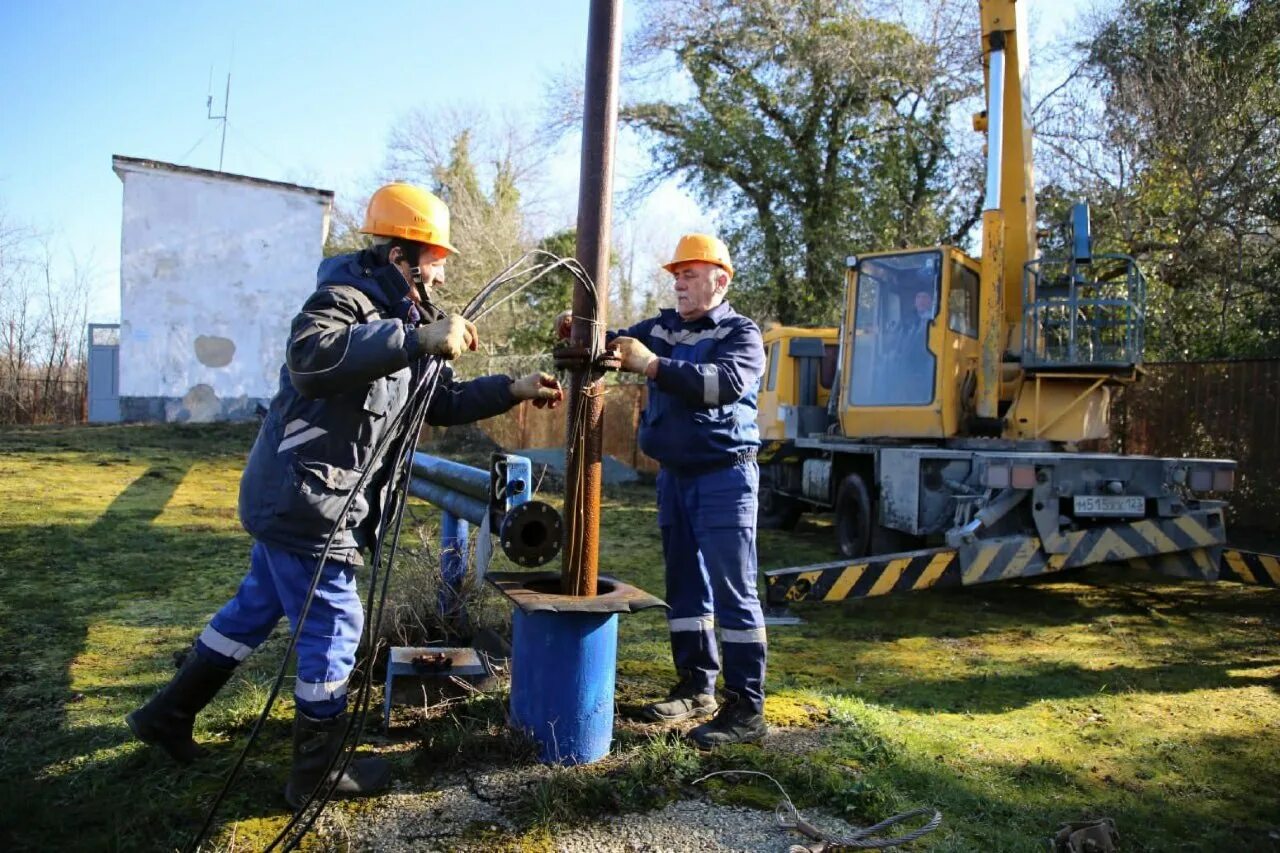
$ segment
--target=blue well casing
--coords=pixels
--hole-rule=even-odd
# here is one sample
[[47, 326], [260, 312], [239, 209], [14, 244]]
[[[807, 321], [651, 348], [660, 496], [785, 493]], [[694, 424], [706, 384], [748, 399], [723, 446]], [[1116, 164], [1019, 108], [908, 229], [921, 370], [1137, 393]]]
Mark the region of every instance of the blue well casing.
[[513, 724], [531, 735], [539, 746], [539, 761], [570, 766], [598, 761], [609, 753], [613, 729], [618, 613], [534, 611], [529, 613], [517, 607], [513, 612], [513, 651], [510, 707]]

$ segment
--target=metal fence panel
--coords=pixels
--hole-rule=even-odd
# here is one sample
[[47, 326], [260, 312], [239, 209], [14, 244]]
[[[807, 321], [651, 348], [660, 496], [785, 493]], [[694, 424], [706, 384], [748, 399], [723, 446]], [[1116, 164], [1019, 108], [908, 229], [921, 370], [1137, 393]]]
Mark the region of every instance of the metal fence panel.
[[1187, 456], [1233, 458], [1239, 463], [1236, 489], [1229, 497], [1231, 523], [1241, 526], [1268, 529], [1280, 528], [1280, 359], [1148, 364], [1146, 379], [1121, 393], [1114, 410], [1115, 448], [1126, 453], [1176, 457]]

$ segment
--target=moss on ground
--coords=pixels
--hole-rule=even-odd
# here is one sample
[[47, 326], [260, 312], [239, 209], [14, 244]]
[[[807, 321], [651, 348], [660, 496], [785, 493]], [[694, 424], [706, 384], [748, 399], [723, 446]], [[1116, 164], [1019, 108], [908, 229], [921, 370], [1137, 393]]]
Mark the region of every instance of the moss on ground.
[[[613, 757], [598, 765], [551, 773], [517, 808], [523, 835], [478, 828], [458, 843], [476, 849], [550, 849], [550, 830], [610, 812], [652, 808], [690, 794], [695, 778], [721, 769], [756, 769], [778, 778], [801, 810], [822, 806], [862, 825], [922, 804], [942, 809], [945, 827], [916, 846], [932, 850], [1036, 850], [1061, 822], [1109, 814], [1120, 826], [1126, 850], [1276, 849], [1280, 751], [1280, 590], [1170, 582], [1103, 568], [1054, 580], [798, 608], [804, 624], [771, 629], [768, 718], [786, 729], [767, 745], [700, 755], [679, 739], [621, 719]], [[235, 519], [238, 475], [253, 437], [253, 428], [218, 425], [2, 429], [0, 439], [0, 803], [0, 844], [7, 849], [155, 849], [184, 845], [236, 756], [266, 697], [285, 640], [278, 631], [199, 720], [197, 735], [213, 751], [213, 760], [182, 770], [130, 739], [121, 719], [170, 675], [172, 652], [188, 643], [242, 575], [250, 543]], [[411, 727], [412, 738], [383, 747], [410, 786], [429, 791], [437, 773], [473, 761], [502, 765], [528, 762], [528, 747], [504, 732], [501, 698], [479, 698], [459, 712]], [[219, 846], [260, 850], [288, 818], [278, 799], [288, 750], [291, 702], [280, 702], [218, 820]], [[661, 594], [662, 574], [652, 488], [630, 487], [605, 493], [601, 570]], [[621, 620], [617, 698], [623, 713], [668, 687], [672, 677], [664, 616], [653, 610]], [[805, 520], [794, 533], [761, 532], [762, 568], [830, 559], [830, 526]], [[772, 809], [777, 791], [766, 782], [716, 778], [696, 786], [718, 799]], [[430, 527], [434, 513], [421, 507], [418, 518]], [[356, 821], [365, 806], [342, 805]]]

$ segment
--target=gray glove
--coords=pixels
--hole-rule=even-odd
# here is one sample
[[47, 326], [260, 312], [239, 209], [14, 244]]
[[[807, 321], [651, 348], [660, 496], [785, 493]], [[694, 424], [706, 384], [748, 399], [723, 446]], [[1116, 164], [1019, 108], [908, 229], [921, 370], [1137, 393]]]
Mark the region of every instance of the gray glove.
[[549, 407], [554, 409], [563, 398], [563, 391], [557, 379], [548, 373], [535, 372], [515, 380], [509, 386], [513, 398], [519, 401], [532, 400], [535, 407], [540, 408]]
[[572, 326], [572, 310], [565, 310], [558, 315], [555, 321], [554, 329], [557, 339], [562, 340], [566, 340], [570, 337]]
[[465, 350], [476, 351], [478, 344], [478, 334], [473, 323], [457, 315], [452, 315], [443, 319], [416, 327], [413, 332], [417, 340], [421, 353], [441, 356], [446, 359], [455, 359]]

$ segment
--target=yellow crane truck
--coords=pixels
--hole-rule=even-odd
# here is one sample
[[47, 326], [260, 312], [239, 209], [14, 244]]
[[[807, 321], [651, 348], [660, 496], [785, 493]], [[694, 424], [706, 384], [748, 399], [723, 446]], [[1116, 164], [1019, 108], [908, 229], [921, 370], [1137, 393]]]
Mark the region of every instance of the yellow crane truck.
[[1076, 205], [1066, 226], [1064, 257], [1039, 256], [1026, 85], [1027, 41], [1018, 0], [981, 0], [986, 107], [973, 121], [988, 141], [981, 259], [951, 245], [848, 257], [843, 320], [839, 328], [765, 330], [767, 362], [760, 395], [761, 526], [788, 528], [806, 511], [833, 511], [840, 561], [766, 572], [769, 604], [847, 598], [1032, 576], [1099, 563], [1122, 561], [1181, 577], [1242, 580], [1280, 585], [1280, 562], [1261, 554], [1225, 550], [1224, 502], [1209, 498], [1233, 490], [1236, 466], [1233, 460], [1128, 456], [1087, 450], [1108, 437], [1113, 393], [1142, 376], [1144, 279], [1130, 256], [1093, 253], [1087, 206]]

